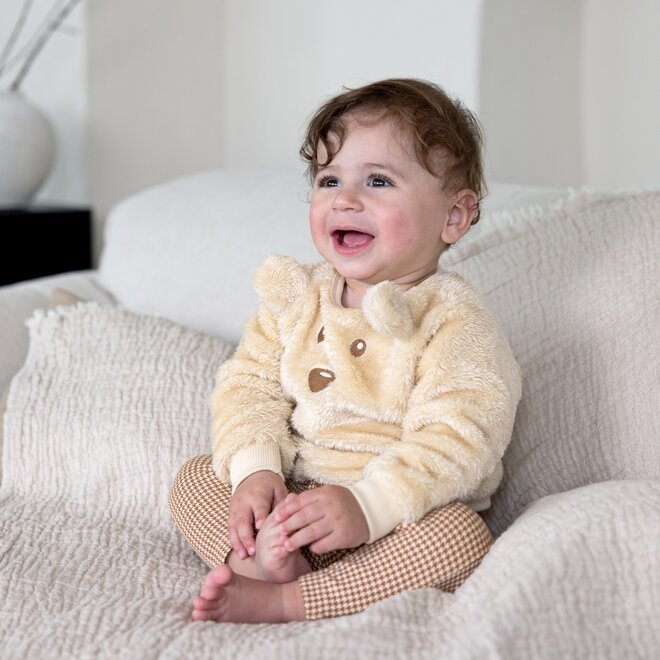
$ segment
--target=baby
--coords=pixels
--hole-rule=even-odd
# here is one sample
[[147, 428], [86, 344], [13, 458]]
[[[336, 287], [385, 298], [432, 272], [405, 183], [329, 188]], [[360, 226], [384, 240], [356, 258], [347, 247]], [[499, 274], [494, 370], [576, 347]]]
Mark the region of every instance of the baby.
[[479, 564], [493, 540], [479, 512], [485, 510], [502, 477], [501, 459], [508, 443], [521, 390], [520, 370], [497, 323], [473, 289], [459, 275], [438, 270], [439, 256], [478, 220], [480, 200], [484, 192], [480, 130], [472, 113], [433, 83], [412, 79], [392, 79], [344, 92], [323, 105], [312, 118], [302, 149], [313, 187], [309, 215], [312, 238], [324, 262], [305, 266], [285, 257], [269, 257], [254, 276], [260, 307], [247, 325], [235, 355], [221, 366], [212, 397], [213, 455], [194, 458], [182, 468], [172, 489], [170, 505], [176, 524], [211, 570], [193, 607], [193, 619], [239, 622], [282, 622], [349, 614], [408, 589], [432, 587], [454, 592]]

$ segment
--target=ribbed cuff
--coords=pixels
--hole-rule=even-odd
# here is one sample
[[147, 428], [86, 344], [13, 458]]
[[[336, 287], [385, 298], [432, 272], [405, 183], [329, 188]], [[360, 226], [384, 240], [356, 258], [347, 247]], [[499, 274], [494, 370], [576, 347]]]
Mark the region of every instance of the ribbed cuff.
[[272, 443], [258, 443], [245, 448], [239, 451], [233, 456], [229, 467], [230, 479], [233, 493], [241, 482], [253, 473], [263, 470], [269, 470], [283, 477], [281, 458], [279, 447]]
[[383, 537], [393, 530], [405, 517], [401, 503], [392, 493], [387, 484], [371, 477], [362, 480], [348, 487], [357, 500], [366, 518], [370, 534], [368, 543], [372, 543]]

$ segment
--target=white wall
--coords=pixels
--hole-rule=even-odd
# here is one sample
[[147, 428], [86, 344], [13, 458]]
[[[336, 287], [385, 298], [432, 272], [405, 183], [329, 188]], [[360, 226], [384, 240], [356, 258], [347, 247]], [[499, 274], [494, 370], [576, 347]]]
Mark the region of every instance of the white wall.
[[222, 139], [224, 119], [223, 100], [224, 89], [221, 56], [223, 34], [222, 3], [215, 0], [187, 0], [183, 2], [164, 2], [160, 0], [105, 0], [88, 4], [88, 19], [90, 72], [89, 79], [89, 135], [91, 194], [97, 217], [96, 252], [101, 248], [102, 222], [111, 206], [124, 197], [157, 183], [193, 172], [221, 165]]
[[596, 188], [612, 189], [643, 186], [660, 189], [660, 2], [656, 0], [586, 0], [583, 38], [585, 47], [582, 74], [584, 93], [583, 123], [585, 146], [585, 180]]
[[474, 108], [478, 105], [481, 0], [406, 0], [382, 0], [378, 3], [337, 0], [330, 3], [305, 0], [280, 0], [273, 2], [258, 0], [226, 0], [222, 32], [224, 75], [225, 122], [223, 136], [223, 163], [227, 165], [256, 165], [301, 168], [298, 151], [304, 128], [310, 115], [323, 100], [341, 91], [343, 85], [354, 86], [382, 78], [404, 76], [428, 78], [440, 84]]
[[660, 85], [658, 74], [660, 63], [660, 3], [655, 0], [485, 0], [483, 19], [484, 30], [479, 113], [486, 130], [490, 179], [534, 184], [578, 186], [584, 184], [595, 189], [612, 190], [642, 186], [660, 188]]
[[577, 185], [584, 181], [584, 146], [582, 140], [582, 87], [580, 62], [582, 55], [582, 0], [487, 0], [484, 4], [481, 58], [479, 115], [485, 128], [487, 172], [490, 180], [553, 186]]
[[[25, 80], [20, 90], [26, 99], [43, 111], [52, 123], [56, 134], [57, 154], [51, 174], [35, 197], [34, 203], [86, 204], [89, 200], [86, 133], [87, 113], [87, 33], [85, 29], [86, 7], [84, 1], [70, 14], [65, 24], [73, 33], [55, 33], [45, 46]], [[40, 25], [54, 4], [51, 0], [35, 0], [21, 39], [17, 45], [16, 54]], [[1, 0], [0, 5], [0, 43], [3, 47], [23, 4], [22, 0]], [[12, 76], [3, 77], [0, 86], [5, 90], [12, 80]]]

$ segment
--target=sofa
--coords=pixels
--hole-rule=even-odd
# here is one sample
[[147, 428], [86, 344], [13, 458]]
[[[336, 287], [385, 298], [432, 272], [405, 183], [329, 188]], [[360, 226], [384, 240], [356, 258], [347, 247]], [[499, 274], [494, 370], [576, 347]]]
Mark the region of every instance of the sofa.
[[307, 233], [307, 188], [301, 174], [260, 170], [222, 169], [192, 174], [145, 190], [118, 203], [107, 217], [99, 268], [0, 287], [0, 392], [4, 392], [0, 502], [0, 656], [4, 658], [444, 658], [660, 658], [660, 446], [659, 383], [660, 190], [632, 190], [607, 193], [494, 183], [485, 201], [480, 222], [441, 258], [440, 267], [464, 275], [484, 297], [508, 336], [523, 373], [523, 391], [511, 443], [504, 456], [504, 478], [485, 517], [497, 540], [477, 570], [454, 595], [429, 588], [406, 592], [352, 616], [276, 625], [247, 625], [192, 622], [190, 609], [207, 569], [172, 526], [166, 499], [177, 469], [191, 456], [209, 452], [209, 397], [218, 366], [230, 356], [257, 301], [250, 281], [255, 268], [268, 254], [287, 254], [307, 263], [318, 259]]

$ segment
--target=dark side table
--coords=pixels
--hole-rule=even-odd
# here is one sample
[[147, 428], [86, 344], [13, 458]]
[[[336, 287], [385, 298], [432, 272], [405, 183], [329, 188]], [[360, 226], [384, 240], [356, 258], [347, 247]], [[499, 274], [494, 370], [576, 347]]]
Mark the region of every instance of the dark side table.
[[88, 269], [92, 267], [92, 213], [90, 208], [44, 207], [20, 209], [0, 209], [0, 286], [30, 279], [71, 271]]

